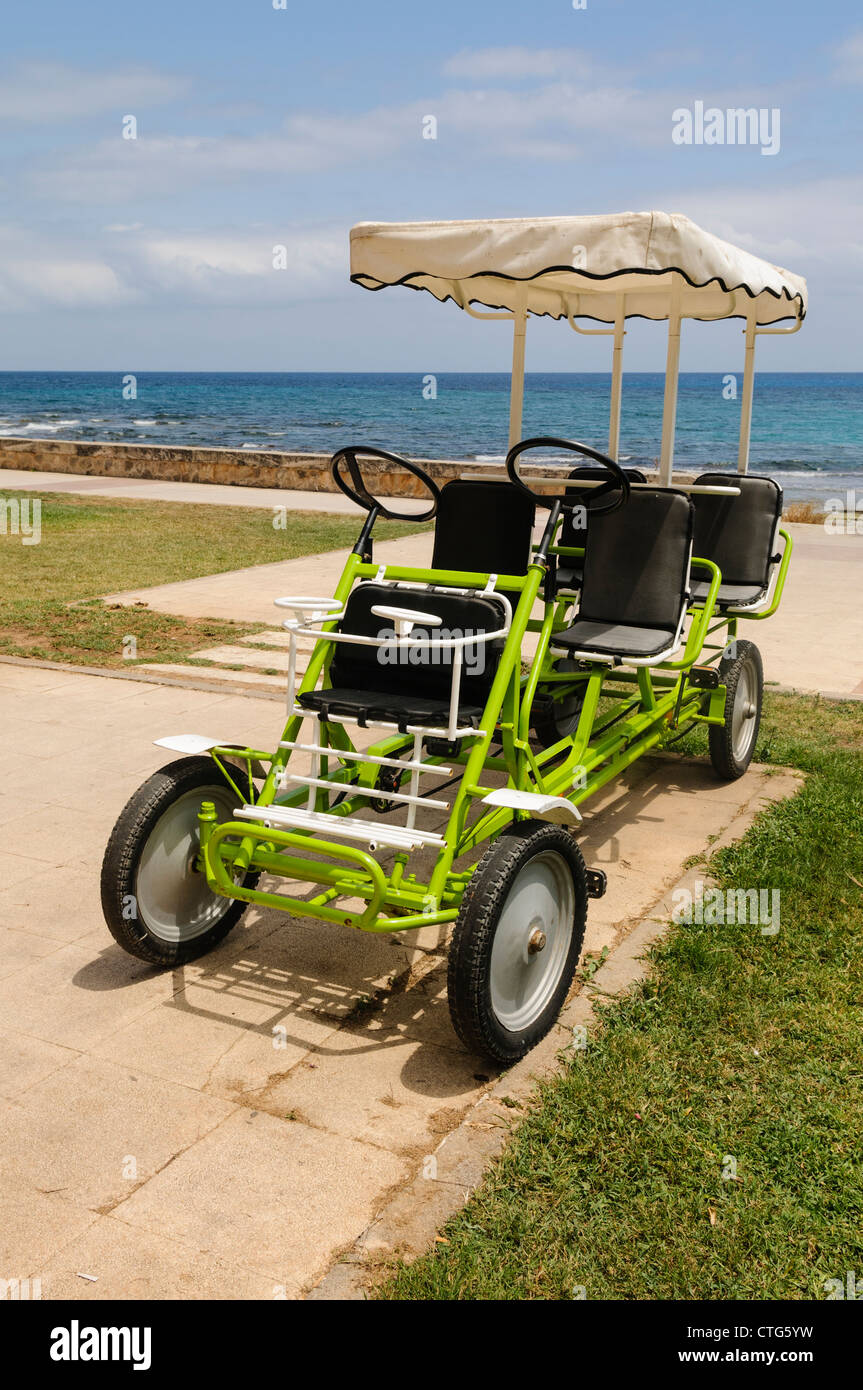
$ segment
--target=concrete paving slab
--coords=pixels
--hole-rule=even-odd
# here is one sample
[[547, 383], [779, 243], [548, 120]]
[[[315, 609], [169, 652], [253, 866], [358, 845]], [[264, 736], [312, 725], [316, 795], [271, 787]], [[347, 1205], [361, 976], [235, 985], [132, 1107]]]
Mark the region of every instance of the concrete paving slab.
[[4, 1173], [32, 1181], [37, 1190], [58, 1192], [75, 1204], [105, 1213], [124, 1200], [165, 1165], [231, 1114], [234, 1107], [221, 1099], [98, 1058], [82, 1056], [27, 1089], [7, 1113], [0, 1142], [0, 1160]]
[[43, 1265], [42, 1276], [42, 1299], [68, 1299], [78, 1301], [123, 1300], [159, 1301], [170, 1300], [267, 1300], [278, 1296], [273, 1280], [239, 1265], [222, 1260], [165, 1236], [130, 1226], [112, 1214], [98, 1218]]
[[0, 1015], [3, 1025], [64, 1046], [82, 1050], [172, 995], [173, 987], [171, 977], [125, 955], [108, 937], [101, 953], [86, 944], [86, 937], [31, 963], [0, 982]]
[[66, 1065], [80, 1055], [77, 1051], [21, 1033], [4, 1029], [0, 1036], [0, 1096], [12, 1100], [32, 1086]]
[[51, 953], [59, 948], [59, 943], [36, 933], [20, 930], [11, 930], [6, 927], [0, 927], [0, 980], [13, 974], [33, 961]]
[[[245, 646], [225, 644], [193, 653], [194, 657], [206, 659], [228, 667], [238, 664], [246, 668], [260, 668], [287, 673], [289, 666], [289, 653], [279, 650], [259, 650]], [[307, 653], [298, 653], [297, 668], [300, 673], [307, 663], [302, 659]]]
[[273, 1113], [290, 1113], [317, 1128], [355, 1138], [401, 1155], [417, 1158], [428, 1152], [476, 1100], [478, 1061], [463, 1050], [440, 1047], [414, 1037], [340, 1032], [327, 1041], [326, 1053], [316, 1048], [284, 1077], [271, 1084], [262, 1100]]
[[[108, 829], [135, 785], [172, 756], [150, 742], [163, 734], [200, 731], [265, 747], [276, 741], [282, 712], [271, 701], [209, 691], [155, 688], [144, 683], [0, 665], [27, 717], [27, 738], [6, 749], [3, 795], [33, 794], [33, 739], [60, 749], [63, 726], [53, 704], [74, 706], [76, 740], [61, 757], [41, 756], [37, 778], [43, 799], [0, 856], [0, 921], [21, 953], [16, 971], [0, 982], [4, 1058], [0, 1086], [6, 1108], [4, 1166], [27, 1213], [11, 1222], [13, 1270], [44, 1275], [47, 1287], [91, 1299], [95, 1289], [76, 1290], [77, 1268], [100, 1275], [106, 1296], [223, 1297], [301, 1297], [364, 1229], [494, 1082], [487, 1069], [465, 1053], [451, 1028], [445, 1000], [444, 929], [428, 928], [417, 941], [359, 933], [254, 907], [211, 956], [164, 974], [125, 955], [111, 940], [98, 910], [98, 871]], [[651, 912], [685, 852], [704, 850], [708, 838], [776, 788], [759, 769], [729, 791], [697, 765], [650, 759], [593, 804], [582, 831], [589, 861], [611, 867], [609, 894], [591, 910], [588, 948], [623, 942], [643, 905]], [[117, 1154], [137, 1156], [141, 1187], [117, 1174]], [[53, 847], [53, 862], [18, 853], [35, 842]]]
[[[43, 867], [39, 860], [16, 854], [7, 853], [0, 851], [0, 883], [4, 890], [15, 886], [32, 878], [40, 873]], [[32, 773], [30, 781], [32, 787]]]
[[72, 1203], [59, 1194], [40, 1191], [30, 1178], [19, 1180], [13, 1173], [5, 1173], [0, 1184], [0, 1265], [7, 1279], [41, 1277], [49, 1260], [96, 1221], [98, 1216], [88, 1209]]
[[402, 1160], [371, 1146], [272, 1115], [245, 1110], [237, 1113], [163, 1170], [123, 1203], [116, 1214], [129, 1224], [178, 1239], [202, 1251], [259, 1271], [284, 1287], [289, 1296], [296, 1296], [314, 1273], [322, 1273], [335, 1251], [346, 1245], [371, 1220], [382, 1193], [396, 1186], [410, 1171]]
[[[212, 683], [214, 690], [220, 690], [226, 685], [235, 686], [253, 695], [257, 689], [269, 689], [281, 692], [285, 690], [285, 679], [279, 676], [271, 676], [252, 670], [233, 670], [227, 667], [199, 667], [177, 663], [142, 663], [140, 669], [153, 673], [185, 677], [193, 676], [195, 680], [203, 684]], [[267, 663], [275, 667], [277, 663]]]

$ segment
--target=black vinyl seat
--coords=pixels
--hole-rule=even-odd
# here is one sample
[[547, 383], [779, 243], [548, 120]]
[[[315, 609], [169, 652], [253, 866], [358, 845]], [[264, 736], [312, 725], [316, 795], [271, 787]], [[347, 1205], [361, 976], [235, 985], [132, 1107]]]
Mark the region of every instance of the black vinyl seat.
[[[710, 560], [718, 566], [722, 576], [717, 596], [718, 609], [753, 607], [760, 603], [769, 588], [775, 540], [783, 503], [782, 491], [774, 479], [764, 476], [709, 472], [697, 477], [696, 484], [731, 485], [739, 488], [739, 495], [694, 495], [695, 521], [693, 552], [695, 557]], [[709, 580], [694, 578], [691, 587], [694, 602], [703, 604], [709, 593]]]
[[[584, 570], [582, 557], [559, 557], [557, 573], [557, 588], [568, 592], [580, 590]], [[558, 540], [559, 545], [584, 548], [586, 533], [585, 528], [576, 528], [572, 511], [564, 513], [564, 519]], [[571, 480], [582, 478], [593, 480], [607, 481], [610, 476], [609, 471], [601, 467], [584, 466], [574, 470], [570, 475]], [[638, 468], [623, 469], [632, 483], [645, 483], [646, 477]], [[577, 497], [584, 494], [586, 490], [573, 485], [566, 489], [566, 496]]]
[[593, 516], [588, 530], [579, 610], [574, 625], [552, 637], [554, 647], [618, 661], [649, 661], [671, 651], [677, 644], [689, 599], [688, 579], [692, 545], [694, 510], [687, 495], [670, 489], [650, 488], [632, 492], [626, 505], [611, 514]]
[[432, 568], [436, 570], [453, 570], [495, 574], [525, 575], [530, 561], [532, 533], [535, 519], [535, 504], [527, 494], [509, 482], [458, 479], [448, 483], [442, 489], [436, 517]]
[[[418, 622], [411, 634], [431, 641], [429, 648], [387, 648], [337, 641], [330, 667], [330, 687], [298, 695], [299, 704], [323, 719], [343, 717], [395, 723], [403, 733], [409, 725], [446, 726], [449, 722], [453, 651], [435, 640], [435, 634], [480, 636], [506, 627], [508, 606], [499, 595], [477, 591], [466, 593], [436, 585], [432, 589], [364, 582], [353, 588], [336, 630], [361, 636], [380, 637], [392, 630], [392, 622], [373, 613], [373, 606], [401, 607], [433, 613], [441, 618], [440, 628]], [[525, 574], [529, 565], [535, 507], [530, 498], [509, 483], [456, 480], [442, 488], [436, 523], [432, 569], [489, 574]], [[486, 642], [472, 642], [465, 647], [460, 680], [458, 721], [463, 726], [478, 727], [506, 639], [502, 636]]]

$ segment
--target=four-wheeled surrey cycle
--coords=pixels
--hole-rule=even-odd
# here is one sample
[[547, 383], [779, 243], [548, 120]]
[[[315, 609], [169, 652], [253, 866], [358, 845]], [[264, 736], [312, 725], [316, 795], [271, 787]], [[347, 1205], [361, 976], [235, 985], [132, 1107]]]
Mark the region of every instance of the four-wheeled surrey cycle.
[[[782, 492], [770, 478], [716, 471], [675, 483], [669, 465], [655, 482], [616, 459], [620, 324], [651, 295], [654, 316], [661, 316], [657, 272], [629, 266], [612, 288], [604, 271], [585, 289], [585, 267], [563, 269], [540, 247], [547, 270], [527, 284], [537, 293], [577, 293], [576, 312], [600, 316], [599, 300], [611, 296], [616, 348], [609, 452], [555, 436], [518, 439], [520, 396], [504, 470], [473, 468], [442, 486], [419, 463], [365, 445], [340, 448], [331, 460], [335, 482], [366, 514], [334, 595], [278, 597], [290, 643], [287, 723], [271, 751], [186, 734], [157, 741], [180, 756], [149, 778], [124, 808], [108, 843], [101, 877], [107, 924], [122, 947], [148, 961], [170, 967], [204, 954], [224, 938], [251, 903], [333, 923], [336, 952], [339, 926], [386, 934], [452, 924], [447, 993], [455, 1030], [468, 1048], [505, 1065], [522, 1056], [551, 1028], [570, 990], [581, 950], [589, 900], [605, 891], [605, 874], [585, 865], [578, 842], [581, 803], [637, 759], [703, 723], [715, 773], [730, 780], [744, 774], [756, 748], [764, 680], [758, 647], [739, 636], [740, 623], [768, 618], [780, 604], [793, 543], [781, 524]], [[803, 318], [803, 283], [789, 277], [784, 301], [755, 283], [750, 256], [739, 288], [696, 286], [703, 317], [729, 316], [742, 293], [747, 317], [747, 374], [758, 311]], [[375, 562], [374, 523], [406, 518], [434, 524], [432, 560], [428, 567]], [[523, 279], [496, 267], [493, 290], [480, 286], [481, 302], [504, 308], [516, 327], [514, 387], [520, 390], [519, 331], [527, 312], [549, 312], [546, 300], [531, 307]], [[443, 280], [462, 307], [471, 306], [469, 257], [461, 222], [448, 275], [440, 257], [425, 278]], [[686, 245], [677, 244], [662, 276], [671, 333], [686, 310]], [[399, 469], [429, 499], [425, 511], [405, 513], [376, 483]], [[684, 240], [698, 240], [702, 276], [706, 234], [686, 223]], [[408, 257], [419, 256], [415, 224], [408, 224]], [[743, 381], [747, 448], [751, 375]], [[314, 644], [304, 674], [298, 675], [298, 653]], [[379, 246], [373, 272], [379, 277], [386, 259]], [[580, 243], [603, 230], [578, 227]]]

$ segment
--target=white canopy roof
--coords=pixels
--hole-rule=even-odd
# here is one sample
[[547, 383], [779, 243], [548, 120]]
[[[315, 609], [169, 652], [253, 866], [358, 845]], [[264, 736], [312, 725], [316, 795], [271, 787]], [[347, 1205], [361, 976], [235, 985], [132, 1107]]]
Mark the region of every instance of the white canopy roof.
[[603, 215], [437, 222], [360, 223], [351, 230], [351, 280], [374, 291], [397, 283], [430, 291], [440, 302], [452, 297], [461, 308], [474, 302], [497, 309], [563, 318], [585, 317], [613, 324], [624, 293], [623, 316], [665, 320], [675, 313], [697, 319], [748, 317], [754, 309], [754, 324], [763, 325], [789, 319], [802, 321], [807, 308], [806, 280], [703, 231], [685, 215], [652, 211]]

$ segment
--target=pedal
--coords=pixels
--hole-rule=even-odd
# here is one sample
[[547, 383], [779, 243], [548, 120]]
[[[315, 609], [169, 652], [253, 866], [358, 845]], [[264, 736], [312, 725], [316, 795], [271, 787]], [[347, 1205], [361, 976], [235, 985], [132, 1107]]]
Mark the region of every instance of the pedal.
[[[381, 769], [375, 784], [376, 788], [386, 792], [395, 793], [399, 790], [402, 780], [402, 772], [398, 769], [386, 767]], [[369, 804], [374, 811], [380, 814], [384, 814], [400, 808], [398, 803], [383, 797], [371, 799]]]
[[607, 889], [607, 876], [605, 872], [599, 869], [586, 869], [586, 873], [588, 897], [594, 899], [602, 898], [605, 894]]
[[714, 690], [719, 686], [719, 673], [714, 667], [705, 667], [693, 666], [688, 673], [687, 678], [689, 684], [697, 689]]

